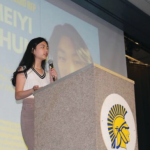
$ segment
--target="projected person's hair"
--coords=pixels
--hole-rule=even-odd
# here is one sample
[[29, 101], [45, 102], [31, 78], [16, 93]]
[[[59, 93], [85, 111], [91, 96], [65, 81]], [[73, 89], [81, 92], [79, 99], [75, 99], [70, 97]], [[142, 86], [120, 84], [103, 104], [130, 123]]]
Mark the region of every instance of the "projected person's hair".
[[[18, 73], [23, 73], [24, 71], [24, 73], [28, 71], [33, 65], [35, 60], [34, 58], [34, 54], [32, 52], [36, 47], [39, 43], [45, 41], [48, 46], [48, 42], [43, 38], [41, 37], [37, 37], [39, 38], [32, 39], [29, 43], [27, 47], [23, 57], [20, 63], [19, 64], [19, 65], [16, 70], [13, 74], [12, 81], [12, 83], [15, 87], [16, 83], [16, 77]], [[45, 71], [45, 68], [46, 60], [43, 60], [41, 66]], [[21, 66], [26, 66], [26, 68], [22, 71], [18, 71], [20, 67]]]
[[52, 56], [54, 60], [54, 65], [57, 71], [58, 75], [59, 78], [63, 77], [85, 66], [91, 63], [92, 63], [92, 58], [88, 49], [84, 41], [80, 35], [77, 31], [72, 25], [68, 24], [63, 24], [65, 25], [59, 25], [55, 26], [55, 27], [49, 41], [50, 51], [50, 56]]

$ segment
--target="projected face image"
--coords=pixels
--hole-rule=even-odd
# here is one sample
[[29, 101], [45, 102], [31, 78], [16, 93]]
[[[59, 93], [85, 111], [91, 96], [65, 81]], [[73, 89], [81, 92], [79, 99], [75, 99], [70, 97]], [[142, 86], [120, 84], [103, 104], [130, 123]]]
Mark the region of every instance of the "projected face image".
[[58, 73], [58, 78], [59, 78], [63, 77], [80, 69], [93, 62], [89, 51], [84, 41], [80, 35], [77, 31], [72, 25], [68, 24], [63, 24], [65, 25], [59, 25], [55, 26], [55, 27], [49, 41], [50, 53], [50, 55], [52, 55], [54, 63], [54, 65]]
[[81, 61], [75, 50], [74, 46], [71, 40], [69, 40], [71, 39], [65, 36], [62, 36], [58, 45], [58, 49], [57, 56], [58, 67], [60, 74], [61, 77], [65, 76], [79, 69], [80, 69], [85, 66], [85, 63]]

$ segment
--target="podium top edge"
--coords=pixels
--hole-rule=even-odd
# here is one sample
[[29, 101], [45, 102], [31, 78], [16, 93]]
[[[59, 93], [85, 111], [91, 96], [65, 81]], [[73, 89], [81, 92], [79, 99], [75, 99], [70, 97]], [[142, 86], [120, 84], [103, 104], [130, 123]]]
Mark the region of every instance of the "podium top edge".
[[53, 86], [54, 84], [58, 84], [57, 83], [62, 81], [63, 80], [67, 79], [67, 78], [72, 76], [80, 72], [81, 71], [83, 71], [91, 67], [95, 67], [105, 71], [111, 74], [123, 79], [133, 84], [136, 83], [134, 81], [124, 76], [112, 71], [113, 70], [110, 70], [106, 68], [95, 63], [92, 63], [90, 64], [85, 67], [81, 69], [76, 71], [76, 72], [70, 74], [54, 82], [45, 86], [46, 87], [41, 88], [33, 93], [35, 94], [34, 95], [40, 91], [44, 90], [44, 89], [48, 87], [46, 86]]
[[132, 80], [122, 75], [112, 71], [112, 70], [106, 68], [95, 63], [93, 63], [93, 66], [103, 70], [118, 77], [123, 79], [131, 83], [135, 84], [136, 83]]

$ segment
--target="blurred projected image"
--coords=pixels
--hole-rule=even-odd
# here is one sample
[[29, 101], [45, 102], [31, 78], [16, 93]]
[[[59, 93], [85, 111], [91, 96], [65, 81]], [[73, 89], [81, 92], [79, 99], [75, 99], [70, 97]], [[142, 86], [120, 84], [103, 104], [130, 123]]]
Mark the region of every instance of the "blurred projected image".
[[58, 73], [58, 78], [59, 78], [63, 77], [80, 69], [93, 62], [92, 59], [92, 58], [88, 49], [87, 46], [82, 38], [75, 28], [71, 25], [69, 24], [65, 24], [63, 25], [59, 25], [55, 26], [49, 41], [50, 55], [52, 58], [53, 56], [54, 64], [54, 65]]

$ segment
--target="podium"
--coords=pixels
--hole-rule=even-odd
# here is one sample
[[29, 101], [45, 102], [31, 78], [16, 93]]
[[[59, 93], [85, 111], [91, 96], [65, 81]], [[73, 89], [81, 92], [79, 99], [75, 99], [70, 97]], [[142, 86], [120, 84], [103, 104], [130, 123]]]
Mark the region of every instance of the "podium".
[[135, 109], [134, 86], [134, 82], [125, 77], [124, 77], [105, 68], [96, 64], [91, 64], [81, 69], [42, 88], [35, 93], [34, 130], [34, 150], [108, 150], [119, 149], [138, 150], [138, 146], [136, 128], [136, 114]]

